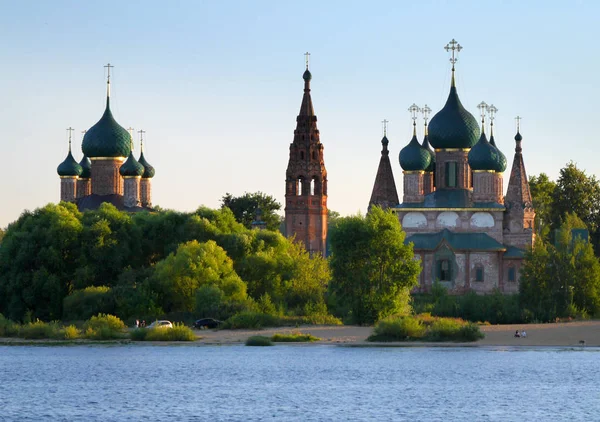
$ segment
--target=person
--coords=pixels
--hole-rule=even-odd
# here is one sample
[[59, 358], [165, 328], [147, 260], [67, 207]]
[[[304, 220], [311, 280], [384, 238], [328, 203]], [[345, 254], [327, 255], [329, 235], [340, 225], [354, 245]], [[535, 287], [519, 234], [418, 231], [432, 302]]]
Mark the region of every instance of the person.
[[515, 332], [514, 337], [521, 337], [520, 332], [519, 334], [519, 330], [515, 330], [517, 331]]
[[137, 318], [135, 321], [135, 327], [136, 329], [139, 328], [139, 321]]
[[521, 333], [521, 337], [523, 338], [527, 337], [526, 331], [524, 330], [522, 330]]
[[141, 325], [142, 323], [142, 327], [146, 327], [146, 321], [144, 320], [143, 319]]

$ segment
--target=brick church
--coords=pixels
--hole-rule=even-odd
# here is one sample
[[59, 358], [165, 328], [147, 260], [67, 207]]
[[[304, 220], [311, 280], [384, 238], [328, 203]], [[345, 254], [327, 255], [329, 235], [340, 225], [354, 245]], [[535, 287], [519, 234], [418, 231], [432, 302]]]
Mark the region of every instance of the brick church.
[[[413, 242], [415, 256], [421, 263], [420, 283], [416, 291], [429, 291], [436, 280], [455, 294], [471, 290], [481, 293], [491, 292], [495, 289], [508, 293], [518, 291], [519, 273], [526, 248], [532, 246], [534, 239], [533, 225], [535, 216], [522, 153], [522, 138], [517, 124], [514, 159], [505, 196], [503, 185], [503, 174], [507, 165], [506, 157], [500, 150], [494, 137], [493, 124], [497, 109], [482, 102], [478, 107], [481, 112], [481, 125], [461, 103], [455, 81], [455, 54], [462, 48], [453, 39], [445, 48], [452, 53], [452, 75], [449, 95], [444, 107], [428, 121], [429, 107], [411, 106], [413, 129], [412, 140], [400, 151], [399, 159], [403, 175], [403, 198], [400, 204], [389, 157], [387, 135], [382, 140], [382, 152], [369, 206], [377, 205], [392, 210], [397, 216], [407, 234], [406, 242]], [[423, 113], [425, 131], [421, 142], [417, 139], [416, 122], [419, 112]], [[489, 140], [486, 132], [486, 116], [489, 122]]]
[[69, 128], [69, 149], [66, 159], [56, 168], [61, 180], [60, 189], [60, 201], [75, 202], [80, 210], [96, 209], [104, 202], [111, 203], [121, 210], [131, 211], [148, 210], [152, 208], [151, 181], [155, 174], [155, 170], [145, 159], [143, 149], [143, 131], [140, 131], [140, 155], [138, 160], [133, 156], [133, 140], [131, 134], [116, 122], [110, 108], [110, 63], [108, 69], [106, 105], [104, 113], [98, 122], [84, 133], [82, 144], [83, 157], [79, 163], [74, 159], [71, 149], [71, 128]]

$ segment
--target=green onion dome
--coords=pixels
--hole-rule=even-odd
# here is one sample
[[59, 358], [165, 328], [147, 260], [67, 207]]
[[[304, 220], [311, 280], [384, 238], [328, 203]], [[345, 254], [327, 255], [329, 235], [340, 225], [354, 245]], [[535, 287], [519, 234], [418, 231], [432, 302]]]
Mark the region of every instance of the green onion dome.
[[435, 169], [436, 160], [435, 159], [435, 153], [431, 148], [430, 146], [428, 134], [426, 134], [423, 141], [422, 146], [425, 149], [429, 152], [431, 158], [430, 163], [426, 170], [425, 171], [429, 172], [433, 172]]
[[106, 109], [100, 120], [86, 132], [83, 139], [82, 148], [83, 152], [86, 156], [91, 158], [98, 157], [125, 157], [129, 156], [131, 149], [131, 137], [127, 130], [120, 126], [115, 120], [110, 110], [109, 97], [107, 97]]
[[133, 155], [133, 152], [130, 152], [128, 159], [125, 162], [120, 168], [119, 173], [123, 176], [142, 176], [145, 170], [143, 165], [138, 162]]
[[309, 81], [312, 79], [312, 75], [310, 71], [308, 69], [304, 72], [303, 77], [304, 81], [308, 82]]
[[145, 159], [143, 151], [142, 150], [139, 160], [139, 164], [141, 164], [144, 168], [144, 172], [142, 176], [142, 178], [148, 179], [153, 178], [155, 174], [155, 170]]
[[430, 152], [419, 143], [416, 136], [416, 133], [413, 133], [413, 136], [409, 144], [400, 151], [399, 158], [400, 164], [403, 170], [408, 171], [425, 171], [429, 166], [431, 162], [431, 157]]
[[498, 166], [498, 162], [499, 158], [498, 149], [489, 143], [486, 136], [482, 131], [479, 141], [470, 149], [468, 156], [468, 163], [472, 170], [480, 170], [495, 171]]
[[82, 159], [79, 163], [83, 170], [80, 176], [80, 178], [90, 178], [91, 176], [91, 162], [88, 157], [84, 155]]
[[69, 176], [73, 177], [81, 175], [82, 171], [83, 171], [82, 167], [78, 164], [72, 155], [71, 151], [69, 150], [68, 154], [64, 161], [57, 167], [57, 172], [59, 176]]
[[497, 146], [495, 142], [493, 134], [492, 134], [489, 141], [492, 146], [495, 147], [498, 153], [498, 159], [497, 166], [495, 169], [496, 172], [502, 173], [506, 170], [507, 166], [507, 161], [506, 157], [500, 150]]
[[429, 122], [429, 141], [433, 148], [439, 149], [446, 148], [471, 148], [477, 143], [480, 135], [480, 130], [477, 120], [464, 108], [459, 99], [453, 78], [449, 96], [445, 105]]

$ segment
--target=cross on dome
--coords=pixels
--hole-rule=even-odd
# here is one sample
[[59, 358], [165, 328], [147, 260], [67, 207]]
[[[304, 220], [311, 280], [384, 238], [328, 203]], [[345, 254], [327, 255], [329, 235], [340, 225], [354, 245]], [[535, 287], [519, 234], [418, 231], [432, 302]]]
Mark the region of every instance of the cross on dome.
[[383, 127], [383, 132], [384, 136], [387, 136], [387, 123], [389, 123], [389, 121], [385, 119], [382, 121]]
[[443, 48], [447, 51], [451, 51], [451, 56], [450, 61], [452, 64], [452, 71], [456, 70], [454, 66], [457, 60], [458, 51], [459, 52], [461, 51], [463, 47], [454, 39], [453, 39]]

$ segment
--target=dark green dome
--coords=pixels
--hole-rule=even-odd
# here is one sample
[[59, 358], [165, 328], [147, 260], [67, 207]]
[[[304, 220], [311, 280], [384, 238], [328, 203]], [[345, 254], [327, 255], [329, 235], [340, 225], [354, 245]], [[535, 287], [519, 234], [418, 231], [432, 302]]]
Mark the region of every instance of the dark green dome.
[[306, 81], [310, 81], [312, 79], [312, 75], [310, 71], [308, 69], [304, 72], [303, 77], [303, 79]]
[[518, 130], [517, 133], [514, 138], [516, 140], [514, 141], [521, 142], [522, 140], [522, 136]]
[[107, 98], [106, 108], [104, 113], [100, 120], [85, 133], [82, 145], [83, 152], [86, 156], [91, 158], [100, 157], [125, 157], [129, 156], [131, 149], [131, 137], [129, 133], [115, 121], [110, 109], [109, 102], [109, 98]]
[[480, 131], [477, 120], [462, 106], [453, 81], [449, 96], [445, 105], [431, 120], [429, 124], [429, 141], [433, 148], [439, 149], [446, 148], [471, 148], [477, 143], [480, 135]]
[[481, 133], [479, 141], [470, 149], [468, 156], [468, 163], [472, 170], [478, 170], [495, 171], [498, 166], [498, 162], [499, 156], [497, 148], [490, 144], [487, 139], [485, 133]]
[[399, 158], [400, 164], [403, 170], [408, 171], [424, 171], [429, 167], [431, 160], [430, 152], [419, 143], [415, 133], [413, 137], [407, 146], [406, 146], [400, 151]]
[[153, 178], [155, 174], [155, 170], [145, 159], [143, 151], [142, 150], [139, 160], [139, 164], [141, 164], [144, 168], [144, 172], [142, 176], [142, 178], [148, 179]]
[[57, 167], [57, 172], [59, 176], [71, 176], [73, 177], [78, 176], [83, 172], [82, 168], [76, 161], [73, 157], [70, 150], [65, 160]]
[[83, 170], [80, 176], [80, 178], [90, 178], [91, 176], [91, 162], [88, 157], [84, 155], [82, 159], [79, 163]]
[[429, 143], [429, 139], [428, 135], [425, 135], [422, 146], [425, 149], [429, 152], [431, 158], [430, 163], [426, 170], [425, 171], [429, 172], [433, 172], [435, 169], [436, 160], [435, 159], [435, 152], [431, 148]]
[[498, 159], [497, 166], [495, 169], [496, 173], [497, 172], [503, 173], [506, 170], [507, 166], [507, 161], [506, 157], [500, 150], [497, 146], [495, 142], [495, 140], [493, 134], [492, 134], [490, 138], [490, 144], [495, 147], [498, 153]]
[[128, 159], [125, 162], [120, 168], [119, 172], [120, 172], [121, 176], [142, 176], [145, 170], [143, 165], [138, 162], [133, 155], [133, 152], [130, 152]]

